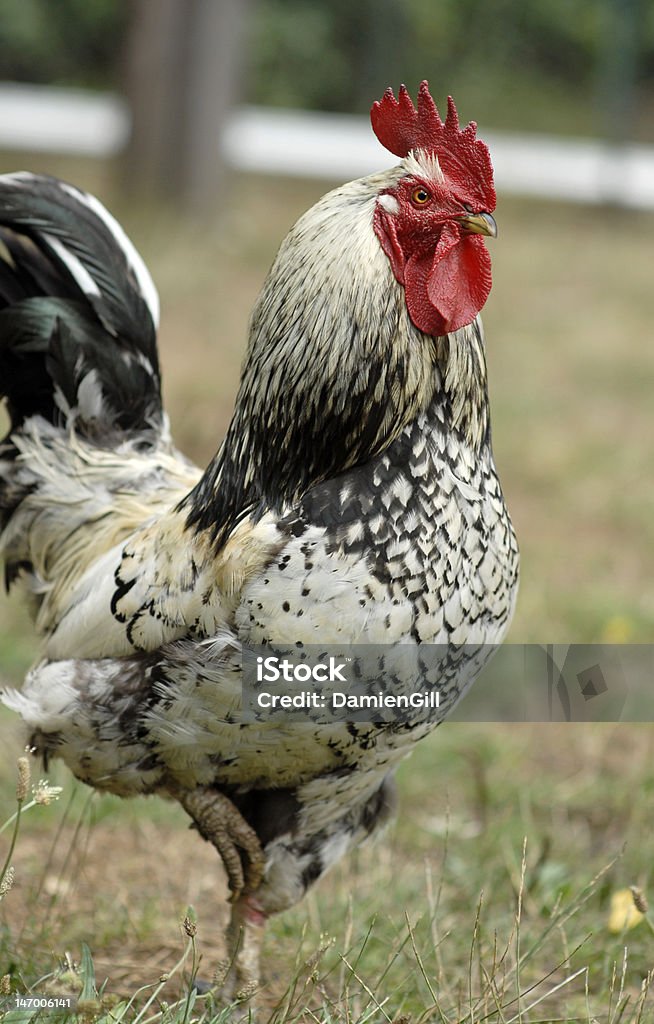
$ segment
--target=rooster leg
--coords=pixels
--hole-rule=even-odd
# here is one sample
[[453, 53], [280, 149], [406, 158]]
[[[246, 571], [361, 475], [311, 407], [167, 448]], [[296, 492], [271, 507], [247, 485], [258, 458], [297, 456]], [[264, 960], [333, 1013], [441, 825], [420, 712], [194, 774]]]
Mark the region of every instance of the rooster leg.
[[202, 837], [212, 843], [220, 855], [227, 873], [231, 894], [230, 901], [236, 903], [242, 894], [254, 892], [259, 886], [263, 877], [265, 858], [258, 836], [228, 797], [213, 789], [200, 788], [178, 794], [179, 801], [190, 816]]
[[260, 953], [267, 916], [254, 896], [250, 895], [243, 895], [232, 903], [230, 920], [226, 934], [226, 941], [229, 967], [219, 986], [220, 996], [223, 1001], [250, 1001], [259, 987]]

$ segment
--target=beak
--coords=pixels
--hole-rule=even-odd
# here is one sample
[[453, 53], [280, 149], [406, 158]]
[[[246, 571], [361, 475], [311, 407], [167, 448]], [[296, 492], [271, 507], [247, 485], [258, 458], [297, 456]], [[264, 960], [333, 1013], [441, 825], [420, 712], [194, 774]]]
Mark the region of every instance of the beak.
[[482, 212], [475, 214], [468, 214], [455, 218], [460, 225], [465, 233], [481, 234], [492, 237], [497, 237], [498, 232], [497, 225], [492, 215], [486, 212]]

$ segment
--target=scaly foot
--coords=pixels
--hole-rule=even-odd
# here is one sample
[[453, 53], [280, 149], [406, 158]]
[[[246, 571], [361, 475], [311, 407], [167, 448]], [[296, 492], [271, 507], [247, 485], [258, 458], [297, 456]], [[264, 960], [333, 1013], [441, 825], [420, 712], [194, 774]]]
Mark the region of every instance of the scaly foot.
[[226, 941], [229, 967], [220, 985], [219, 990], [222, 1000], [243, 1002], [253, 1009], [260, 981], [260, 953], [267, 916], [263, 911], [255, 896], [245, 895], [233, 901], [230, 919], [226, 934]]
[[254, 892], [259, 886], [263, 877], [265, 858], [258, 836], [229, 798], [218, 791], [206, 787], [175, 794], [192, 819], [202, 837], [212, 843], [220, 855], [228, 875], [232, 903], [242, 895]]

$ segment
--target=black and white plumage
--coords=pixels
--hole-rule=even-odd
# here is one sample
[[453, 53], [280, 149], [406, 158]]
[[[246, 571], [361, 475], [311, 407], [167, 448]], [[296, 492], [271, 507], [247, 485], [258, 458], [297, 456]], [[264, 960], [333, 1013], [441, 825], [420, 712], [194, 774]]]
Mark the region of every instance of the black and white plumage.
[[491, 454], [483, 336], [479, 319], [436, 338], [413, 324], [403, 290], [372, 227], [378, 202], [420, 165], [414, 153], [410, 163], [337, 189], [301, 218], [280, 249], [254, 312], [235, 413], [225, 441], [203, 475], [174, 449], [161, 406], [155, 335], [158, 305], [151, 279], [123, 233], [96, 200], [59, 181], [25, 174], [0, 177], [0, 392], [6, 396], [13, 426], [0, 449], [0, 544], [7, 580], [29, 590], [42, 649], [21, 693], [5, 692], [4, 701], [21, 713], [37, 752], [63, 758], [80, 780], [121, 796], [154, 792], [178, 799], [224, 856], [236, 896], [230, 938], [244, 928], [232, 982], [236, 987], [255, 974], [259, 926], [267, 915], [290, 907], [337, 858], [384, 823], [392, 806], [392, 771], [435, 720], [407, 724], [239, 722], [242, 651], [255, 645], [358, 644], [498, 644], [508, 628], [517, 586], [518, 553]]

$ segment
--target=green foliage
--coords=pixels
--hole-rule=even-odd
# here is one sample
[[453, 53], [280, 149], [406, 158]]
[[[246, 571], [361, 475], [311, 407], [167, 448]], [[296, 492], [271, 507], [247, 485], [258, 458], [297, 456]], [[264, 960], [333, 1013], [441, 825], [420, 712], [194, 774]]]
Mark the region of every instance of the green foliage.
[[[428, 76], [434, 95], [443, 102], [449, 91], [455, 95], [462, 113], [489, 127], [589, 134], [617, 131], [616, 122], [642, 104], [640, 123], [629, 124], [630, 131], [651, 138], [646, 108], [654, 69], [654, 12], [643, 0], [529, 0], [492, 0], [359, 0], [354, 4], [347, 0], [260, 0], [250, 8], [250, 29], [245, 53], [244, 99], [258, 104], [363, 113], [390, 82], [397, 87], [403, 80], [414, 92], [420, 79]], [[138, 5], [102, 0], [5, 0], [0, 23], [0, 79], [118, 88], [130, 18]]]
[[[261, 0], [254, 23], [249, 98], [258, 103], [330, 110], [364, 111], [389, 83], [405, 82], [414, 92], [420, 79], [428, 77], [434, 95], [442, 101], [451, 91], [464, 114], [492, 127], [588, 134], [611, 130], [605, 108], [616, 95], [616, 104], [627, 109], [645, 96], [654, 61], [654, 23], [648, 6], [636, 0], [623, 5], [607, 0], [591, 4], [584, 0], [495, 0], [491, 4], [478, 0], [386, 0], [382, 3], [364, 0], [354, 5], [338, 0], [326, 5], [313, 0]], [[631, 80], [641, 86], [641, 94], [631, 92]], [[643, 114], [642, 134], [648, 132]]]
[[403, 4], [395, 0], [363, 0], [353, 5], [347, 0], [333, 0], [328, 6], [316, 0], [264, 0], [257, 9], [257, 16], [252, 23], [253, 77], [249, 91], [251, 100], [266, 104], [338, 111], [366, 110], [370, 105], [370, 98], [400, 76], [408, 55], [405, 51], [412, 38], [411, 28]]
[[48, 84], [100, 87], [116, 84], [116, 77], [130, 5], [108, 0], [24, 0], [3, 0], [0, 24], [0, 79]]

